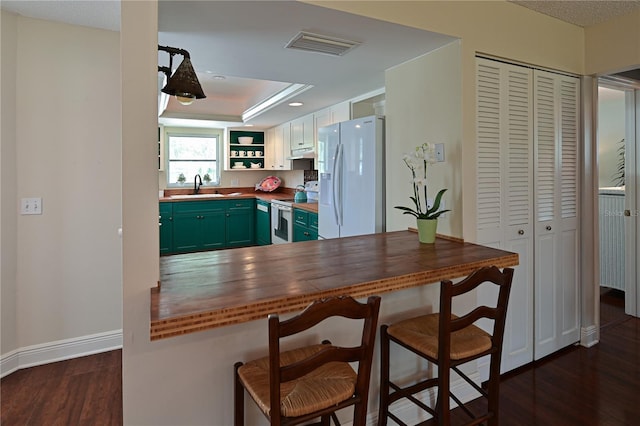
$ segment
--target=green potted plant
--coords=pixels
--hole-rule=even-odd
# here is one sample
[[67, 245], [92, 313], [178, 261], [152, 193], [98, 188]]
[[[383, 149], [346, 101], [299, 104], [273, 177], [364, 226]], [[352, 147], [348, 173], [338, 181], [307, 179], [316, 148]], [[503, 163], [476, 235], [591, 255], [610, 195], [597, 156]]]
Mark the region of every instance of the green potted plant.
[[403, 211], [403, 214], [409, 214], [416, 218], [420, 242], [425, 243], [433, 243], [435, 239], [438, 217], [444, 213], [450, 211], [449, 209], [441, 210], [440, 206], [443, 194], [448, 190], [443, 188], [437, 193], [432, 206], [428, 206], [427, 175], [427, 166], [433, 164], [437, 161], [435, 155], [435, 145], [430, 143], [424, 143], [421, 145], [417, 146], [414, 152], [403, 156], [403, 160], [412, 173], [412, 180], [413, 194], [410, 198], [415, 207], [395, 206], [395, 208]]
[[202, 178], [206, 186], [207, 185], [211, 183], [211, 178], [209, 174], [210, 173], [206, 173]]
[[618, 142], [619, 146], [617, 150], [618, 160], [616, 166], [616, 171], [613, 177], [614, 185], [620, 187], [625, 185], [625, 140], [624, 138]]
[[186, 182], [186, 178], [184, 174], [182, 173], [180, 173], [178, 177], [177, 182], [182, 185], [183, 184]]

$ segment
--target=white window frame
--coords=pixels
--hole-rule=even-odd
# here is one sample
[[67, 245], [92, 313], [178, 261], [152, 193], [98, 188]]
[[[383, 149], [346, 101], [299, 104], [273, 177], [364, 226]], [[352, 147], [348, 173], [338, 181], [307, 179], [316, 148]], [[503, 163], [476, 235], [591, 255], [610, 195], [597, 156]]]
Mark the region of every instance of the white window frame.
[[[216, 157], [213, 161], [216, 163], [215, 172], [210, 174], [211, 182], [206, 186], [220, 186], [222, 169], [225, 165], [222, 157], [223, 135], [223, 131], [216, 129], [180, 128], [171, 128], [165, 127], [165, 155], [164, 162], [167, 188], [180, 188], [188, 186], [190, 182], [193, 183], [194, 176], [186, 176], [186, 181], [182, 185], [174, 181], [170, 178], [171, 174], [171, 161], [170, 155], [171, 137], [214, 138], [216, 141], [215, 153]], [[200, 176], [204, 176], [203, 172]]]

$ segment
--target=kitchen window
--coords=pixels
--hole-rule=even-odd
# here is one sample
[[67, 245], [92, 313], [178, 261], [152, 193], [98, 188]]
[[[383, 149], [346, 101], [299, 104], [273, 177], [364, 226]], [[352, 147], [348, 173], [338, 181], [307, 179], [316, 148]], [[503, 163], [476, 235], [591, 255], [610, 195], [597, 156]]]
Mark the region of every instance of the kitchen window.
[[[167, 184], [171, 187], [178, 187], [189, 183], [193, 183], [194, 177], [198, 174], [203, 178], [207, 173], [211, 180], [208, 184], [218, 185], [220, 182], [219, 154], [220, 150], [220, 134], [201, 134], [171, 133], [167, 132]], [[180, 179], [181, 175], [185, 177], [185, 182], [181, 184]]]

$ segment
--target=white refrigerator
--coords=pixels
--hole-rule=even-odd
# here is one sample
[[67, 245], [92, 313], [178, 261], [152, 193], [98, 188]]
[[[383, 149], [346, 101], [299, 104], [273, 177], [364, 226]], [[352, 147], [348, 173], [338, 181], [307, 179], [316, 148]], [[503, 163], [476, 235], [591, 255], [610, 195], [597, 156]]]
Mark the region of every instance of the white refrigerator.
[[370, 234], [385, 231], [384, 150], [384, 118], [379, 116], [370, 116], [336, 124], [318, 129], [319, 214], [319, 239], [325, 239]]

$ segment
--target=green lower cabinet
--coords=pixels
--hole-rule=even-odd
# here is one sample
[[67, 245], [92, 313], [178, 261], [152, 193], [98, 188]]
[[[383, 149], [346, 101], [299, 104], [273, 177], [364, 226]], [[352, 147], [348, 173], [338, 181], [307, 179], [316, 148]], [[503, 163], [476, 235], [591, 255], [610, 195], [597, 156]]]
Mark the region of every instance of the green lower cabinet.
[[255, 230], [256, 238], [256, 243], [259, 245], [267, 245], [271, 244], [271, 226], [270, 207], [270, 203], [265, 201], [257, 200], [256, 203], [256, 215], [255, 219], [256, 226]]
[[255, 244], [255, 229], [254, 225], [255, 217], [255, 199], [245, 199], [241, 200], [228, 201], [226, 213], [226, 246], [231, 247], [246, 246]]
[[160, 255], [170, 254], [173, 250], [173, 203], [159, 203], [159, 213]]
[[300, 209], [294, 209], [293, 212], [294, 223], [293, 228], [293, 242], [316, 240], [318, 239], [318, 217], [317, 213], [310, 212]]
[[180, 253], [221, 248], [225, 247], [226, 241], [225, 226], [226, 222], [225, 209], [225, 204], [220, 202], [215, 201], [213, 202], [188, 202], [174, 203], [173, 214], [173, 253]]
[[185, 253], [251, 245], [255, 245], [255, 199], [243, 199], [239, 200], [190, 201], [170, 203], [160, 203], [160, 254], [166, 254]]

